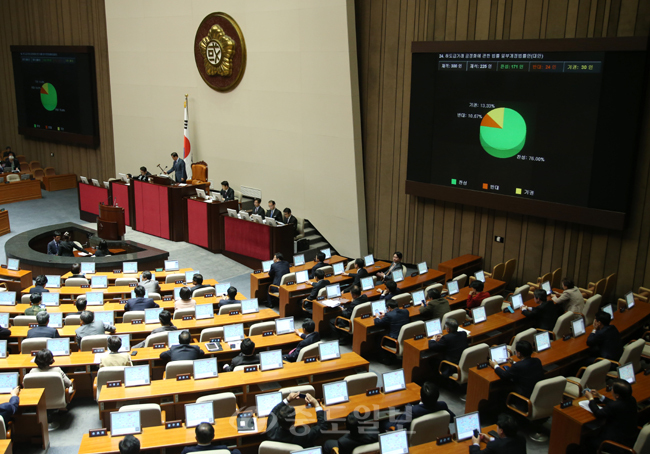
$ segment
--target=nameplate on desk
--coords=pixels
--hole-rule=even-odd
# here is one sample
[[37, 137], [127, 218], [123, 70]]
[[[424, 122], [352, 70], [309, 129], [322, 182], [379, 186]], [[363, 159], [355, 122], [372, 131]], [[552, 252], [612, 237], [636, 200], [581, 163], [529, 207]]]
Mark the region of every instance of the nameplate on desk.
[[126, 299], [122, 299], [124, 300], [120, 300], [120, 304], [127, 304], [128, 302], [128, 300]]
[[446, 435], [448, 436], [438, 437], [436, 441], [436, 445], [442, 445], [450, 443], [453, 441], [453, 436], [451, 435]]
[[564, 401], [560, 404], [561, 408], [561, 409], [565, 409], [570, 407], [573, 406], [573, 400], [566, 400], [568, 401]]
[[263, 271], [261, 270], [257, 269], [259, 270], [255, 270], [254, 269], [253, 274], [259, 274]]
[[182, 317], [182, 320], [186, 321], [189, 320], [193, 320], [194, 316], [190, 315], [186, 315]]
[[39, 326], [38, 323], [31, 323], [27, 326], [29, 326], [29, 328], [35, 328]]
[[274, 335], [274, 331], [265, 331], [262, 333], [263, 337], [272, 336]]
[[412, 338], [415, 340], [420, 340], [424, 338], [424, 334], [417, 334]]
[[258, 370], [258, 366], [257, 365], [254, 365], [250, 366], [245, 366], [244, 368], [244, 372], [247, 373], [251, 372], [255, 372]]
[[563, 341], [567, 341], [571, 339], [572, 337], [572, 335], [570, 334], [566, 334], [568, 335], [563, 336]]
[[93, 429], [89, 430], [89, 437], [91, 438], [96, 437], [107, 436], [107, 430], [106, 428], [102, 428], [100, 429]]
[[7, 265], [5, 264], [1, 264], [3, 265], [0, 265], [1, 268], [3, 269], [7, 269]]
[[92, 348], [92, 353], [95, 354], [103, 353], [105, 352], [105, 348], [101, 347], [97, 348]]
[[155, 271], [158, 272], [163, 272], [163, 268], [156, 268]]
[[329, 274], [325, 274], [325, 278], [332, 277], [333, 275], [333, 273], [327, 273]]
[[619, 310], [621, 312], [619, 313], [624, 313], [626, 309], [626, 307], [625, 306], [621, 306]]
[[176, 279], [175, 284], [184, 284], [185, 281], [183, 280], [177, 280]]
[[413, 305], [410, 303], [406, 303], [408, 304], [403, 304], [405, 305], [401, 308], [406, 309], [407, 309], [411, 307]]
[[191, 378], [191, 374], [180, 374], [176, 375], [176, 381], [188, 380]]
[[221, 338], [213, 338], [209, 339], [209, 342], [217, 343], [221, 343]]
[[381, 388], [377, 387], [376, 388], [368, 389], [366, 392], [366, 396], [371, 397], [369, 396], [379, 395], [381, 392]]
[[105, 386], [108, 388], [119, 387], [122, 385], [122, 381], [120, 380], [116, 380], [112, 381], [107, 381]]
[[32, 357], [36, 356], [36, 354], [40, 351], [38, 350], [32, 350], [30, 353]]
[[230, 316], [239, 315], [240, 313], [240, 311], [236, 310], [232, 310], [234, 311], [230, 311], [229, 314]]
[[171, 296], [163, 296], [161, 301], [168, 302], [173, 300], [173, 297]]
[[212, 293], [206, 293], [204, 296], [204, 298], [213, 298], [215, 295]]
[[304, 363], [310, 363], [315, 362], [317, 361], [317, 357], [315, 356], [311, 357], [308, 357], [304, 358]]
[[472, 323], [472, 321], [467, 321], [462, 324], [463, 327], [470, 326]]
[[141, 324], [143, 323], [143, 320], [141, 319], [133, 319], [131, 322], [132, 325]]
[[295, 285], [295, 281], [289, 281], [285, 284], [288, 285]]
[[362, 314], [360, 318], [363, 319], [365, 319], [370, 318], [371, 314]]
[[162, 349], [166, 348], [166, 343], [162, 342], [164, 343], [154, 343], [153, 346], [154, 349]]
[[129, 287], [132, 288], [138, 287], [137, 286], [138, 284], [136, 283], [129, 283]]
[[174, 421], [166, 421], [165, 424], [165, 429], [169, 429], [180, 428], [182, 427], [182, 421], [180, 420], [176, 420]]
[[324, 296], [318, 296], [316, 300], [316, 301], [320, 301], [325, 300], [326, 297]]
[[112, 270], [113, 274], [122, 274], [122, 270], [120, 269], [116, 269]]
[[484, 369], [490, 366], [488, 362], [477, 363], [477, 369], [479, 370]]
[[88, 284], [83, 284], [79, 287], [82, 288], [90, 288], [90, 285]]

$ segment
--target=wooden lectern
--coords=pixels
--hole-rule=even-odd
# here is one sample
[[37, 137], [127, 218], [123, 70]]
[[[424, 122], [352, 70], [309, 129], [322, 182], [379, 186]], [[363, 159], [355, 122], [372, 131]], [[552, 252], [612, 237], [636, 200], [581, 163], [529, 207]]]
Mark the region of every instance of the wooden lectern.
[[121, 240], [125, 233], [125, 215], [123, 207], [117, 207], [100, 204], [99, 207], [99, 216], [97, 219], [97, 232], [99, 237], [106, 240]]

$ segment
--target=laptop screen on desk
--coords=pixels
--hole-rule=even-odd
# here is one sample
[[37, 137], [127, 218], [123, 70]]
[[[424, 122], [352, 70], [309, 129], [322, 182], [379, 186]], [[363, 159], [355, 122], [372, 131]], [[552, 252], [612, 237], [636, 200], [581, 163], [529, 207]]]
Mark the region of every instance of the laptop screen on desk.
[[20, 375], [16, 372], [12, 372], [8, 373], [0, 373], [0, 394], [6, 394], [11, 393], [12, 390], [18, 386], [18, 377]]
[[299, 284], [304, 283], [309, 281], [309, 274], [307, 270], [303, 270], [295, 273], [296, 275], [296, 284]]
[[478, 430], [480, 432], [481, 428], [480, 425], [479, 412], [474, 412], [461, 416], [457, 416], [455, 419], [455, 423], [457, 439], [458, 441], [462, 441], [470, 438], [473, 436], [474, 430]]
[[223, 327], [224, 331], [224, 342], [230, 342], [234, 341], [243, 340], [245, 336], [244, 333], [244, 327], [242, 323], [236, 324], [226, 325]]
[[90, 292], [86, 293], [86, 301], [87, 305], [94, 306], [99, 306], [103, 305], [104, 301], [104, 296], [103, 292]]
[[169, 331], [168, 334], [168, 339], [167, 346], [170, 347], [180, 344], [179, 339], [179, 337], [182, 332], [181, 330], [176, 330], [174, 331]]
[[70, 356], [70, 339], [66, 337], [66, 338], [47, 339], [47, 349], [51, 351], [54, 356]]
[[94, 288], [107, 288], [108, 286], [108, 280], [107, 276], [95, 276], [91, 277], [91, 287]]
[[0, 340], [0, 358], [6, 358], [7, 356], [7, 340]]
[[61, 277], [57, 275], [46, 275], [47, 281], [46, 288], [60, 288], [61, 281]]
[[161, 312], [165, 309], [163, 308], [148, 308], [144, 310], [145, 314], [145, 324], [158, 323], [160, 322], [159, 317], [160, 312]]
[[536, 348], [537, 352], [541, 352], [550, 348], [551, 347], [551, 343], [550, 336], [548, 332], [541, 332], [535, 335], [535, 340]]
[[521, 294], [515, 294], [517, 295], [512, 295], [511, 300], [513, 310], [515, 310], [520, 309], [523, 305], [523, 299]]
[[93, 262], [82, 262], [81, 265], [81, 274], [94, 274], [95, 272], [95, 263]]
[[214, 307], [212, 303], [206, 304], [197, 304], [195, 307], [195, 317], [197, 320], [213, 318], [214, 316]]
[[393, 431], [382, 434], [379, 435], [380, 451], [381, 454], [405, 454], [409, 453], [407, 432], [406, 428], [401, 430]]
[[487, 320], [487, 317], [485, 307], [481, 306], [472, 309], [472, 318], [474, 322], [474, 324], [477, 324], [483, 322]]
[[418, 306], [424, 303], [425, 301], [425, 297], [424, 290], [418, 290], [416, 291], [411, 293], [413, 305]]
[[375, 264], [374, 256], [371, 254], [364, 257], [364, 263], [366, 267], [373, 265]]
[[191, 270], [193, 271], [187, 271], [185, 274], [185, 282], [190, 283], [194, 282], [193, 281], [193, 278], [195, 274], [200, 274], [200, 271], [196, 270]]
[[328, 299], [337, 298], [341, 296], [340, 284], [333, 284], [335, 285], [330, 285], [326, 287], [327, 297]]
[[9, 313], [0, 313], [0, 327], [7, 328], [9, 327]]
[[218, 377], [217, 360], [214, 356], [211, 358], [194, 360], [193, 365], [193, 376], [195, 380]]
[[404, 280], [403, 271], [402, 269], [395, 269], [392, 273], [392, 277], [394, 282], [396, 283], [400, 282]]
[[343, 262], [339, 262], [332, 265], [333, 269], [333, 274], [336, 275], [341, 275], [344, 271], [344, 266]]
[[631, 362], [617, 368], [618, 374], [620, 379], [626, 381], [631, 384], [634, 384], [636, 380], [634, 366]]
[[293, 258], [293, 265], [296, 266], [301, 266], [305, 264], [305, 259], [303, 254], [298, 254], [300, 255], [294, 255]]
[[459, 286], [458, 281], [451, 280], [447, 282], [447, 288], [449, 295], [454, 295], [458, 293], [459, 293]]
[[57, 293], [46, 292], [41, 294], [42, 298], [41, 303], [45, 306], [54, 307], [59, 306], [59, 299], [60, 295]]
[[496, 362], [498, 364], [502, 364], [507, 361], [509, 356], [506, 344], [503, 344], [498, 346], [490, 348], [490, 356], [491, 360]]
[[16, 303], [16, 292], [12, 291], [8, 291], [10, 292], [4, 292], [0, 293], [0, 305], [7, 306], [14, 306]]
[[279, 335], [291, 333], [295, 330], [294, 324], [294, 320], [293, 316], [291, 317], [280, 318], [275, 320], [276, 330], [276, 334]]
[[319, 355], [320, 361], [324, 361], [336, 359], [340, 358], [340, 354], [339, 341], [335, 340], [336, 341], [323, 342], [319, 344]]
[[548, 281], [546, 281], [542, 283], [542, 289], [546, 291], [547, 295], [549, 295], [553, 294], [550, 282]]
[[262, 371], [265, 371], [277, 369], [284, 367], [283, 366], [282, 350], [272, 350], [270, 351], [266, 351], [260, 352], [260, 367]]
[[271, 410], [283, 400], [282, 393], [278, 391], [279, 392], [274, 392], [256, 395], [256, 408], [258, 417], [263, 417], [268, 416], [271, 412]]
[[344, 380], [325, 384], [322, 386], [325, 405], [332, 405], [349, 401], [347, 382]]
[[627, 308], [630, 309], [634, 307], [635, 303], [634, 296], [633, 292], [628, 292], [624, 297], [627, 304]]
[[442, 334], [441, 318], [436, 318], [436, 319], [430, 320], [426, 322], [426, 325], [427, 337], [432, 337], [437, 335]]
[[380, 301], [375, 301], [371, 303], [371, 307], [372, 313], [375, 317], [379, 317], [380, 314], [386, 312], [386, 307], [385, 300], [378, 300]]
[[130, 352], [130, 334], [117, 334], [112, 336], [118, 336], [122, 341], [121, 346], [118, 351], [120, 353]]
[[173, 271], [178, 271], [179, 269], [179, 262], [175, 260], [166, 260], [164, 263], [164, 269], [166, 272]]
[[121, 436], [131, 434], [136, 434], [141, 433], [141, 425], [140, 410], [128, 411], [121, 412], [119, 411], [111, 412], [111, 436]]
[[475, 272], [475, 279], [480, 281], [484, 283], [485, 282], [485, 278], [484, 271], [482, 270]]
[[262, 264], [262, 268], [263, 272], [268, 273], [270, 269], [272, 264], [273, 264], [273, 260], [269, 260], [267, 261], [263, 261]]
[[384, 393], [389, 393], [402, 390], [406, 388], [404, 373], [403, 368], [398, 370], [389, 372], [383, 374], [383, 379]]
[[136, 262], [123, 262], [123, 266], [122, 273], [125, 274], [137, 274], [138, 272], [138, 263]]
[[49, 321], [47, 326], [51, 328], [62, 328], [63, 326], [63, 314], [59, 312], [53, 312], [49, 314]]
[[428, 271], [427, 263], [425, 262], [421, 262], [417, 264], [418, 270], [418, 274], [421, 275], [426, 274]]
[[610, 315], [612, 321], [614, 318], [614, 313], [613, 308], [611, 304], [605, 306], [604, 307], [603, 305], [602, 310]]
[[257, 298], [254, 298], [250, 299], [241, 301], [241, 313], [243, 314], [258, 313], [259, 311], [258, 299]]
[[214, 410], [212, 401], [206, 401], [208, 402], [203, 402], [191, 404], [185, 404], [185, 410], [186, 428], [195, 427], [204, 422], [211, 424], [214, 424]]
[[585, 323], [583, 318], [579, 318], [572, 321], [572, 325], [571, 327], [574, 338], [586, 333], [585, 327]]
[[125, 367], [124, 372], [124, 386], [127, 387], [147, 385], [151, 384], [150, 383], [150, 377], [149, 364], [137, 366]]
[[7, 261], [7, 269], [11, 271], [18, 271], [19, 269], [20, 259], [10, 258]]
[[226, 282], [224, 283], [220, 283], [215, 285], [215, 295], [226, 295], [230, 286], [230, 282]]
[[366, 291], [370, 290], [374, 288], [374, 281], [373, 277], [369, 276], [370, 277], [365, 277], [361, 279], [361, 281], [362, 291]]
[[114, 325], [114, 311], [95, 311], [94, 314], [94, 320], [99, 320], [105, 323], [107, 323], [111, 325]]

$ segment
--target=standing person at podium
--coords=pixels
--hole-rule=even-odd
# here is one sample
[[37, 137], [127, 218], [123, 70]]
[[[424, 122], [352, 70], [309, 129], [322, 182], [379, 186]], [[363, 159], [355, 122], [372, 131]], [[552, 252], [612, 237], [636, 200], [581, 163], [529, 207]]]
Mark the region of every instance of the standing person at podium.
[[177, 183], [186, 183], [187, 177], [185, 162], [184, 160], [180, 159], [177, 153], [173, 152], [171, 155], [174, 162], [172, 168], [167, 171], [167, 174], [172, 174], [170, 173], [175, 172], [175, 179]]
[[220, 194], [222, 197], [224, 202], [226, 201], [230, 201], [234, 200], [234, 190], [229, 186], [229, 182], [225, 180], [221, 182], [222, 190], [221, 188]]
[[266, 217], [270, 217], [274, 219], [278, 222], [282, 222], [282, 214], [280, 210], [276, 209], [276, 205], [274, 200], [269, 200], [268, 205], [269, 209], [266, 214]]
[[139, 175], [134, 179], [141, 181], [148, 181], [148, 178], [152, 176], [150, 172], [148, 172], [146, 167], [145, 166], [141, 166], [143, 167], [140, 167], [140, 175]]
[[66, 231], [63, 235], [62, 240], [59, 245], [59, 251], [58, 255], [65, 257], [74, 257], [73, 248], [81, 252], [86, 252], [83, 248], [79, 246], [71, 239], [71, 235]]
[[261, 205], [261, 199], [259, 198], [255, 198], [253, 204], [254, 202], [254, 207], [251, 213], [251, 215], [259, 215], [263, 220], [265, 217], [265, 211]]
[[293, 233], [294, 237], [298, 235], [298, 222], [295, 216], [292, 216], [292, 212], [290, 208], [287, 207], [283, 210], [284, 216], [283, 222], [287, 225], [293, 225]]

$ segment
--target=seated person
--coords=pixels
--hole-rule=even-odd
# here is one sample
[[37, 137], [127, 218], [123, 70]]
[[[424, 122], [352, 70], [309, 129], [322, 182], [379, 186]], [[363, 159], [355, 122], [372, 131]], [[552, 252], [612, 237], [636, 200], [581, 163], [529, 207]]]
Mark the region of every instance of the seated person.
[[69, 377], [65, 374], [61, 368], [57, 367], [51, 367], [52, 364], [54, 364], [54, 357], [51, 351], [47, 349], [42, 349], [36, 353], [35, 359], [34, 361], [37, 367], [30, 370], [29, 374], [33, 374], [46, 373], [50, 372], [60, 374], [63, 381], [65, 387], [72, 389], [73, 384]]
[[103, 240], [100, 240], [99, 244], [95, 249], [94, 257], [101, 257], [110, 256], [111, 254], [106, 241], [102, 239]]
[[[161, 326], [156, 328], [151, 331], [151, 335], [162, 332], [174, 331], [178, 329], [172, 323], [172, 314], [166, 310], [162, 310], [159, 314], [159, 319]], [[145, 347], [146, 339], [143, 341], [134, 346], [133, 345], [133, 349], [141, 348]]]
[[244, 365], [255, 365], [260, 363], [259, 355], [255, 353], [255, 344], [249, 337], [243, 339], [240, 346], [240, 353], [236, 357], [232, 359], [231, 363], [224, 365], [224, 371], [232, 371], [236, 367]]
[[81, 274], [81, 264], [77, 263], [76, 263], [71, 266], [71, 276], [68, 278], [85, 278], [85, 274]]
[[31, 306], [26, 309], [24, 315], [31, 316], [37, 315], [40, 311], [46, 311], [46, 308], [40, 306], [42, 298], [40, 293], [30, 293], [30, 300]]
[[484, 291], [484, 283], [478, 280], [474, 280], [469, 285], [470, 289], [467, 301], [467, 310], [471, 310], [473, 308], [481, 306], [482, 301], [490, 296], [490, 294]]
[[[271, 285], [275, 286], [279, 286], [284, 275], [290, 272], [290, 266], [288, 262], [284, 259], [283, 254], [278, 252], [279, 253], [274, 254], [273, 261], [274, 263], [272, 264], [268, 273], [270, 279], [272, 280]], [[269, 293], [267, 301], [267, 307], [273, 307], [274, 297]]]
[[120, 454], [140, 454], [140, 443], [139, 439], [135, 438], [133, 435], [129, 434], [124, 437], [119, 443], [118, 447], [119, 447]]
[[614, 361], [619, 361], [624, 349], [618, 329], [614, 326], [610, 324], [612, 318], [608, 313], [601, 310], [595, 314], [593, 325], [593, 330], [589, 335], [587, 339], [587, 345], [590, 349], [590, 355], [594, 357], [594, 361], [589, 362], [594, 363], [595, 358], [603, 358]]
[[21, 168], [20, 169], [20, 164], [19, 162], [11, 152], [4, 161], [4, 169], [3, 169], [5, 173], [16, 172], [20, 172]]
[[[494, 438], [481, 432], [478, 437], [472, 436], [472, 444], [469, 449], [470, 454], [490, 453], [517, 454], [526, 454], [526, 440], [522, 437], [518, 436], [517, 431], [517, 424], [515, 420], [511, 415], [505, 414], [499, 414], [497, 421], [497, 430], [498, 438]], [[480, 450], [480, 441], [487, 443], [486, 449]]]
[[393, 271], [397, 269], [402, 270], [402, 259], [403, 255], [400, 251], [396, 251], [393, 256], [393, 261], [389, 269], [385, 272], [377, 272], [376, 274], [379, 279], [384, 280], [388, 279], [392, 279], [392, 275]]
[[315, 262], [316, 262], [314, 266], [311, 269], [309, 273], [309, 277], [313, 279], [315, 277], [314, 274], [317, 269], [328, 266], [325, 262], [326, 258], [325, 259], [326, 255], [322, 252], [318, 252], [316, 256]]
[[148, 172], [146, 167], [142, 166], [141, 168], [140, 166], [140, 174], [134, 178], [136, 180], [143, 181], [147, 181], [149, 180], [147, 179], [153, 175], [149, 172]]
[[91, 335], [98, 335], [105, 334], [107, 331], [112, 334], [116, 331], [116, 327], [110, 324], [110, 323], [99, 320], [95, 320], [93, 311], [86, 311], [81, 312], [80, 319], [80, 327], [76, 329], [76, 341], [78, 345], [81, 345], [81, 339], [86, 336]]
[[263, 207], [261, 207], [261, 199], [259, 198], [255, 198], [253, 202], [254, 203], [254, 207], [251, 213], [251, 215], [259, 215], [263, 220], [265, 217], [265, 211]]
[[[195, 427], [195, 437], [197, 442], [197, 446], [189, 446], [184, 448], [181, 454], [187, 454], [195, 452], [223, 450], [228, 450], [227, 446], [222, 444], [218, 445], [214, 445], [212, 444], [215, 434], [214, 428], [211, 424], [204, 422]], [[240, 454], [239, 449], [233, 449], [231, 454]]]
[[196, 301], [192, 297], [192, 291], [187, 287], [182, 287], [179, 292], [179, 298], [176, 299], [174, 304], [175, 310], [184, 309], [194, 309], [196, 305]]
[[314, 272], [316, 281], [311, 283], [312, 289], [310, 293], [307, 298], [309, 300], [316, 300], [318, 295], [319, 291], [329, 285], [330, 285], [330, 281], [326, 279], [323, 270], [318, 269], [315, 273]]
[[515, 346], [516, 355], [519, 360], [516, 363], [509, 359], [510, 365], [500, 365], [490, 359], [489, 362], [490, 366], [494, 368], [497, 375], [503, 380], [509, 380], [514, 384], [515, 392], [529, 399], [536, 384], [545, 378], [545, 373], [540, 359], [531, 357], [534, 349], [530, 342], [521, 339]]
[[448, 407], [446, 403], [442, 401], [438, 401], [439, 397], [439, 388], [433, 381], [428, 381], [423, 384], [420, 392], [421, 400], [417, 405], [407, 404], [404, 411], [395, 418], [390, 418], [384, 421], [383, 431], [407, 429], [410, 430], [412, 421], [416, 418], [440, 411], [447, 411], [450, 416], [450, 421], [454, 421], [455, 415]]
[[157, 280], [153, 279], [152, 273], [149, 271], [144, 271], [142, 274], [142, 279], [139, 285], [143, 287], [146, 292], [152, 293], [160, 293], [160, 286]]
[[385, 285], [386, 289], [381, 293], [380, 299], [389, 300], [398, 295], [402, 293], [400, 289], [398, 287], [397, 283], [391, 280], [387, 281], [386, 281]]
[[286, 207], [283, 211], [283, 220], [284, 224], [289, 225], [293, 225], [293, 235], [294, 237], [298, 235], [298, 230], [297, 219], [293, 216], [290, 208]]
[[235, 196], [234, 191], [233, 189], [229, 187], [229, 182], [225, 180], [221, 182], [222, 189], [221, 189], [220, 194], [222, 197], [224, 202], [225, 201], [230, 201], [234, 200]]
[[266, 213], [265, 217], [269, 217], [274, 219], [278, 222], [282, 222], [283, 217], [281, 212], [279, 211], [281, 210], [276, 209], [276, 205], [274, 200], [269, 200], [268, 205], [268, 210]]
[[59, 249], [58, 254], [59, 256], [68, 257], [74, 257], [73, 249], [82, 252], [86, 252], [83, 248], [79, 246], [72, 240], [71, 235], [67, 232], [65, 232], [59, 245]]
[[299, 397], [299, 393], [293, 391], [281, 402], [276, 405], [268, 416], [267, 423], [266, 436], [268, 440], [300, 445], [304, 448], [312, 447], [315, 441], [326, 427], [325, 413], [317, 400], [309, 394], [305, 395], [305, 402], [315, 407], [317, 419], [317, 424], [309, 426], [294, 426], [295, 422], [296, 410], [289, 403]]
[[323, 446], [323, 454], [336, 454], [334, 448], [338, 448], [338, 454], [352, 454], [353, 450], [360, 446], [378, 442], [378, 435], [375, 428], [374, 431], [370, 423], [367, 428], [363, 426], [363, 422], [358, 412], [354, 411], [346, 416], [345, 433], [336, 440], [331, 439], [326, 441]]
[[87, 304], [87, 300], [84, 296], [84, 298], [77, 298], [75, 302], [75, 307], [76, 305], [77, 312], [69, 314], [70, 315], [81, 315], [82, 312], [86, 310]]
[[50, 255], [58, 255], [59, 250], [59, 246], [61, 239], [61, 234], [59, 231], [55, 231], [53, 235], [53, 240], [48, 243], [47, 248], [47, 254]]
[[193, 279], [192, 282], [193, 286], [189, 289], [193, 292], [200, 289], [210, 287], [210, 285], [204, 284], [203, 285], [203, 280], [204, 280], [202, 275], [197, 273], [193, 275]]
[[10, 336], [11, 338], [11, 329], [9, 328], [5, 328], [0, 326], [0, 339], [8, 339]]
[[5, 423], [5, 427], [11, 419], [12, 420], [19, 407], [20, 400], [19, 397], [20, 389], [17, 385], [10, 393], [11, 396], [8, 402], [0, 404], [0, 417], [2, 417]]
[[547, 300], [547, 292], [541, 288], [534, 291], [534, 302], [538, 305], [533, 308], [526, 306], [522, 306], [522, 315], [532, 319], [532, 327], [552, 331], [554, 328], [558, 318], [558, 313], [554, 303], [550, 300]]
[[204, 351], [197, 345], [190, 345], [192, 339], [189, 331], [184, 330], [179, 337], [179, 345], [174, 345], [168, 350], [160, 354], [160, 358], [167, 361], [193, 360], [205, 357]]
[[340, 339], [340, 344], [346, 344], [350, 342], [351, 335], [335, 328], [335, 324], [342, 327], [348, 327], [352, 321], [350, 320], [354, 308], [360, 304], [367, 303], [369, 300], [367, 295], [361, 293], [361, 288], [355, 285], [351, 288], [350, 292], [352, 300], [342, 311], [340, 317], [348, 319], [348, 322], [335, 318], [330, 319], [333, 334]]
[[419, 309], [420, 314], [422, 315], [424, 320], [430, 320], [443, 317], [443, 315], [451, 311], [449, 301], [441, 296], [441, 292], [434, 288], [428, 290], [426, 297], [426, 303], [421, 305]]
[[48, 327], [50, 317], [46, 311], [41, 311], [36, 314], [36, 319], [39, 326], [29, 329], [27, 333], [27, 338], [60, 338], [59, 334], [56, 328]]
[[555, 304], [559, 305], [559, 308], [565, 312], [575, 312], [581, 314], [584, 307], [584, 299], [579, 289], [575, 285], [572, 279], [568, 278], [564, 278], [562, 281], [563, 292], [560, 296], [552, 295], [552, 299]]
[[41, 294], [42, 293], [49, 292], [49, 289], [46, 289], [45, 287], [48, 281], [46, 276], [44, 275], [40, 275], [36, 277], [35, 281], [35, 285], [30, 289], [29, 293], [32, 294], [37, 293]]
[[[429, 351], [442, 354], [442, 359], [455, 364], [459, 363], [463, 352], [469, 345], [467, 333], [463, 331], [458, 332], [458, 321], [452, 318], [448, 318], [445, 322], [445, 327], [448, 333], [444, 335], [440, 334], [429, 340]], [[454, 368], [445, 364], [441, 371], [442, 376], [446, 378], [458, 371]], [[434, 369], [438, 370], [438, 366]]]
[[302, 340], [299, 342], [297, 346], [286, 355], [282, 356], [284, 360], [290, 362], [294, 362], [297, 360], [300, 350], [303, 348], [320, 341], [320, 336], [319, 332], [315, 331], [316, 326], [313, 320], [309, 319], [305, 319], [302, 324], [303, 334], [297, 330], [295, 331], [297, 335], [301, 337]]
[[99, 368], [117, 366], [133, 366], [129, 353], [120, 353], [119, 350], [122, 346], [122, 341], [120, 337], [116, 336], [110, 336], [107, 341], [109, 353], [102, 355], [100, 361]]
[[[357, 258], [354, 262], [354, 267], [356, 271], [352, 285], [361, 286], [361, 279], [370, 276], [368, 272], [364, 267], [365, 261], [361, 258]], [[345, 276], [349, 276], [353, 273], [344, 273]]]
[[410, 322], [409, 310], [399, 308], [397, 301], [391, 299], [386, 300], [387, 312], [374, 319], [374, 325], [380, 327], [388, 329], [388, 336], [394, 339], [398, 338], [401, 328]]
[[217, 306], [217, 311], [223, 306], [227, 305], [236, 304], [240, 304], [240, 302], [236, 298], [238, 291], [236, 287], [230, 286], [227, 291], [227, 298], [223, 299], [220, 300]]
[[149, 308], [157, 308], [160, 306], [151, 298], [145, 298], [145, 289], [140, 285], [134, 288], [135, 298], [130, 298], [127, 302], [124, 308], [124, 312], [135, 311], [143, 311]]

